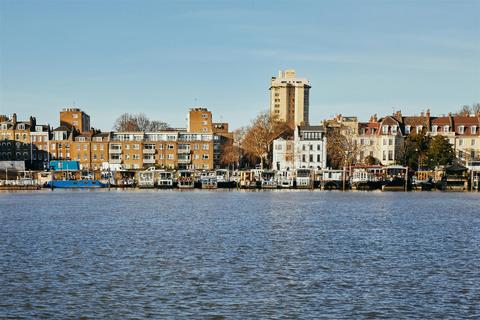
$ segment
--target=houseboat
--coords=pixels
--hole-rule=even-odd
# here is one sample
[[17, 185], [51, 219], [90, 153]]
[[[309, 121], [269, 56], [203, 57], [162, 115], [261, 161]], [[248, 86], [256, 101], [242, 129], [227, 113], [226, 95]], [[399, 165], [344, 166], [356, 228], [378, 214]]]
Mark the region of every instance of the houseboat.
[[134, 187], [136, 186], [135, 176], [136, 172], [135, 171], [119, 169], [114, 171], [105, 171], [101, 172], [101, 179], [102, 183], [109, 185], [111, 187], [121, 188]]
[[277, 188], [277, 183], [276, 178], [275, 171], [273, 171], [265, 170], [261, 172], [261, 177], [260, 175], [261, 181], [261, 188], [264, 189], [273, 189]]
[[414, 190], [423, 191], [430, 191], [434, 189], [436, 185], [434, 179], [434, 173], [433, 171], [425, 170], [419, 170], [421, 171], [416, 171], [415, 174], [412, 179], [412, 187]]
[[47, 182], [46, 187], [51, 188], [102, 188], [107, 187], [107, 184], [101, 182], [100, 179], [97, 179], [94, 174], [87, 172], [83, 172], [80, 170], [79, 161], [63, 160], [51, 160], [50, 163], [50, 168], [52, 172], [51, 176], [51, 180]]
[[409, 168], [397, 165], [392, 165], [384, 168], [384, 172], [382, 184], [382, 191], [407, 191], [408, 185], [408, 169]]
[[22, 171], [16, 173], [16, 179], [8, 180], [7, 174], [4, 180], [0, 180], [0, 190], [39, 190], [41, 185], [38, 180], [39, 179], [35, 179], [33, 173], [30, 171]]
[[382, 185], [382, 180], [383, 170], [382, 166], [355, 166], [349, 168], [350, 178], [350, 183], [352, 190], [370, 190], [381, 189]]
[[155, 182], [156, 176], [156, 171], [154, 167], [151, 167], [146, 170], [138, 172], [138, 179], [137, 177], [138, 183], [138, 187], [141, 188], [154, 188], [156, 184]]
[[294, 186], [294, 172], [291, 170], [281, 170], [276, 172], [276, 179], [278, 187], [283, 188], [293, 188]]
[[342, 190], [344, 186], [344, 171], [342, 170], [326, 169], [322, 169], [321, 172], [321, 178], [322, 176], [321, 184], [321, 188], [324, 190]]
[[298, 168], [300, 169], [296, 169], [295, 176], [295, 184], [296, 188], [305, 189], [313, 188], [314, 186], [314, 182], [313, 173], [312, 169], [306, 168]]
[[159, 170], [157, 171], [156, 180], [156, 187], [159, 188], [165, 189], [172, 188], [175, 186], [174, 176], [174, 172], [165, 170]]
[[195, 186], [195, 172], [190, 170], [179, 170], [177, 173], [177, 187], [180, 189], [193, 189]]
[[217, 189], [217, 177], [215, 173], [216, 172], [202, 172], [200, 175], [200, 184], [202, 189]]
[[255, 172], [252, 170], [246, 170], [244, 171], [240, 171], [240, 187], [242, 188], [249, 189], [256, 188], [258, 187], [256, 178], [255, 177]]
[[444, 191], [467, 191], [468, 189], [469, 179], [468, 168], [457, 164], [458, 165], [452, 165], [445, 167], [436, 169], [437, 173], [436, 174], [440, 174], [441, 178], [436, 181], [437, 188]]
[[234, 188], [236, 184], [235, 185], [235, 181], [230, 179], [230, 171], [226, 169], [219, 169], [215, 170], [215, 172], [216, 177], [217, 181], [217, 187], [220, 188]]

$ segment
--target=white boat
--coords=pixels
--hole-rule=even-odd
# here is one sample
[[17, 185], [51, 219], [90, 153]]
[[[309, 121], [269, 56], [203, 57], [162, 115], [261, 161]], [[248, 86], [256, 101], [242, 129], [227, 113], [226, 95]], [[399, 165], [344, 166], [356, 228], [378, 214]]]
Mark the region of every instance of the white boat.
[[217, 187], [217, 177], [215, 173], [213, 172], [202, 172], [200, 176], [200, 180], [201, 188], [204, 189], [216, 189]]
[[193, 189], [195, 184], [195, 174], [193, 171], [189, 170], [179, 170], [177, 174], [177, 187], [181, 189]]
[[302, 189], [309, 188], [313, 188], [313, 174], [312, 169], [306, 168], [300, 168], [296, 170], [295, 174], [296, 188], [304, 188]]
[[294, 172], [290, 170], [281, 170], [276, 172], [276, 178], [278, 187], [283, 188], [293, 188], [294, 186]]
[[144, 171], [140, 171], [138, 174], [138, 187], [141, 188], [154, 188], [155, 186], [155, 175], [156, 171], [154, 167], [151, 167]]
[[270, 171], [264, 170], [261, 174], [261, 187], [267, 189], [272, 189], [277, 188], [277, 183], [275, 175], [275, 171]]
[[162, 170], [158, 170], [156, 175], [157, 179], [157, 185], [156, 183], [157, 188], [173, 188], [174, 184], [174, 175], [172, 171]]

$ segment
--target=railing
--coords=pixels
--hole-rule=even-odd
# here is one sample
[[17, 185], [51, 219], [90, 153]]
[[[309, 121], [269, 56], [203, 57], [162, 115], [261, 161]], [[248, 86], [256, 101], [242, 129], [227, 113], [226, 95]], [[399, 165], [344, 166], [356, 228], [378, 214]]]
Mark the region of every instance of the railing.
[[143, 153], [146, 154], [155, 154], [155, 149], [143, 149]]
[[109, 153], [116, 154], [120, 154], [122, 153], [122, 149], [111, 149], [110, 147], [109, 152]]
[[120, 159], [109, 159], [109, 163], [114, 164], [121, 164], [122, 160]]
[[181, 154], [189, 154], [191, 150], [189, 149], [178, 149], [178, 153]]
[[178, 159], [178, 163], [190, 163], [191, 161], [191, 159]]
[[154, 164], [156, 162], [155, 159], [145, 158], [143, 159], [143, 163]]

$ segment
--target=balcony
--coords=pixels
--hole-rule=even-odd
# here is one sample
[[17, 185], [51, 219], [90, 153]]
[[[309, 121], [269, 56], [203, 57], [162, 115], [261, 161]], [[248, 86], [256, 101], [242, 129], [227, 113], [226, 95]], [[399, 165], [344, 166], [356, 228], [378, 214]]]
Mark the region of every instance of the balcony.
[[143, 153], [146, 154], [155, 154], [155, 149], [143, 149]]
[[178, 154], [189, 154], [191, 150], [189, 149], [178, 149], [177, 152], [178, 150]]
[[122, 153], [122, 149], [114, 149], [110, 148], [109, 151], [109, 153], [114, 154], [120, 154]]
[[191, 159], [178, 159], [178, 163], [187, 164], [191, 163]]
[[150, 159], [152, 158], [144, 158], [143, 161], [143, 163], [151, 164], [155, 164], [156, 160], [154, 158]]
[[109, 162], [111, 164], [121, 164], [122, 160], [120, 159], [110, 159]]

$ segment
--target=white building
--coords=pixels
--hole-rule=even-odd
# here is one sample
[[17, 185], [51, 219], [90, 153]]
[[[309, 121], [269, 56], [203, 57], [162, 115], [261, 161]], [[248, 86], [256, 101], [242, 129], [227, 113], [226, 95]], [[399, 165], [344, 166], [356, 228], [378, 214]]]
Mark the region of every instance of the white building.
[[327, 162], [327, 140], [325, 131], [323, 126], [296, 126], [293, 140], [286, 140], [282, 138], [274, 140], [273, 145], [273, 162], [272, 169], [279, 170], [283, 170], [303, 168], [321, 169], [326, 168]]

